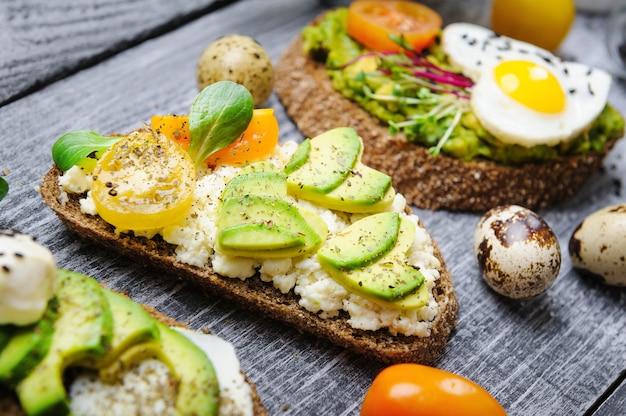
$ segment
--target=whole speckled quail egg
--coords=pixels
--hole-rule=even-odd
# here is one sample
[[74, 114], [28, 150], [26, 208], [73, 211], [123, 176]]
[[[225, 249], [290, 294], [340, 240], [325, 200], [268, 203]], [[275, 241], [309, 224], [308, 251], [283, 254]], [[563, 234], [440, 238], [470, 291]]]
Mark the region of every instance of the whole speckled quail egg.
[[255, 40], [248, 36], [234, 34], [222, 37], [209, 44], [203, 52], [197, 64], [197, 83], [200, 90], [216, 82], [226, 80], [241, 84], [249, 90], [253, 97], [255, 107], [261, 106], [269, 97], [273, 89], [274, 81], [274, 69], [269, 56], [263, 47]]
[[574, 231], [569, 242], [569, 254], [574, 266], [603, 282], [609, 285], [620, 286], [626, 286], [626, 204], [609, 206], [594, 212], [585, 218]]
[[558, 275], [561, 263], [561, 252], [559, 242], [553, 231], [541, 217], [529, 209], [515, 205], [508, 205], [494, 208], [485, 213], [480, 219], [474, 232], [473, 245], [475, 259], [485, 281], [494, 291], [513, 299], [527, 299], [543, 293], [551, 287]]

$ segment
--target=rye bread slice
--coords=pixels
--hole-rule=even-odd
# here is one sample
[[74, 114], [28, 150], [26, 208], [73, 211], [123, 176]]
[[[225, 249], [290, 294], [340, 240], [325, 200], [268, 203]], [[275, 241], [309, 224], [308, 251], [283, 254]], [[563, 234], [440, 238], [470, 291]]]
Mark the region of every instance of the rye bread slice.
[[408, 142], [402, 133], [390, 135], [388, 127], [359, 106], [333, 89], [324, 64], [313, 59], [303, 51], [302, 36], [297, 36], [283, 53], [275, 67], [275, 91], [290, 117], [305, 137], [313, 137], [332, 128], [345, 126], [354, 128], [362, 138], [364, 143], [363, 163], [392, 176], [394, 185], [399, 192], [405, 195], [408, 202], [418, 207], [435, 210], [442, 209], [453, 211], [485, 211], [499, 205], [516, 204], [535, 210], [544, 208], [572, 197], [601, 165], [605, 156], [622, 134], [611, 139], [603, 152], [590, 152], [584, 155], [566, 157], [558, 161], [505, 165], [484, 159], [465, 161], [443, 155], [434, 156], [429, 153], [427, 148]]
[[[15, 393], [4, 386], [0, 386], [0, 415], [7, 416], [24, 416], [25, 414]], [[253, 407], [253, 416], [266, 416], [269, 414], [262, 401], [256, 389], [255, 384], [250, 381], [245, 373], [242, 372], [246, 382], [250, 385]], [[156, 319], [169, 326], [183, 327], [184, 328], [188, 326], [177, 321], [154, 308], [148, 305], [142, 304], [143, 307]]]
[[195, 285], [208, 294], [229, 299], [241, 306], [292, 326], [303, 332], [326, 339], [335, 344], [375, 360], [387, 363], [407, 362], [430, 363], [441, 354], [456, 323], [458, 304], [450, 273], [446, 266], [440, 248], [435, 244], [435, 254], [441, 263], [440, 276], [433, 291], [441, 312], [434, 320], [430, 336], [424, 337], [399, 335], [395, 337], [385, 330], [367, 331], [352, 328], [347, 321], [347, 314], [334, 318], [323, 319], [299, 306], [297, 296], [292, 291], [284, 295], [271, 284], [254, 277], [244, 280], [223, 277], [215, 273], [210, 266], [201, 268], [177, 261], [174, 251], [175, 247], [158, 238], [148, 239], [127, 234], [116, 234], [113, 227], [99, 217], [80, 213], [79, 195], [69, 195], [69, 201], [62, 203], [58, 179], [61, 173], [57, 167], [53, 167], [44, 177], [40, 189], [45, 202], [69, 229], [79, 236], [147, 265], [159, 269]]

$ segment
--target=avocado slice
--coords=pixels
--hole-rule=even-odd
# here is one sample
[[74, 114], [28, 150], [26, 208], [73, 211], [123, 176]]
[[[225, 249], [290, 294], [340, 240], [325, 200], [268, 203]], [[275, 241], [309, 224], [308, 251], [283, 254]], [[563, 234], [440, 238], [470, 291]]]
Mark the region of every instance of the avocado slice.
[[371, 168], [359, 162], [357, 162], [354, 168], [340, 185], [326, 194], [309, 193], [305, 196], [308, 200], [326, 208], [345, 212], [358, 213], [362, 213], [381, 212], [387, 209], [393, 203], [395, 192], [392, 186], [392, 181], [391, 177], [377, 170]]
[[262, 250], [281, 250], [304, 246], [306, 240], [296, 231], [292, 231], [285, 227], [263, 222], [265, 223], [250, 223], [238, 224], [227, 228], [221, 231], [219, 235], [219, 240], [221, 247], [227, 250], [241, 251], [250, 250], [252, 246]]
[[298, 147], [290, 159], [290, 160], [285, 166], [283, 172], [288, 175], [303, 166], [309, 158], [309, 154], [311, 150], [311, 142], [309, 138], [306, 138]]
[[158, 359], [167, 365], [178, 385], [178, 394], [175, 407], [180, 415], [217, 415], [219, 406], [219, 386], [213, 365], [205, 353], [184, 335], [157, 321], [160, 334], [160, 339], [137, 344], [124, 351], [112, 365], [100, 370], [100, 378], [105, 381], [113, 382], [120, 379], [127, 368], [145, 359]]
[[[287, 165], [287, 185], [289, 193], [304, 199], [310, 193], [317, 193], [326, 194], [340, 185], [348, 175], [361, 155], [363, 147], [362, 141], [354, 129], [346, 127], [340, 127], [325, 132], [309, 140], [310, 148], [308, 152], [304, 150], [297, 150], [295, 155]], [[302, 163], [303, 153], [309, 154], [306, 161]], [[306, 140], [299, 146], [307, 146]]]
[[[252, 257], [271, 258], [293, 257], [310, 252], [318, 248], [322, 242], [321, 238], [309, 224], [294, 205], [280, 199], [253, 195], [246, 195], [241, 197], [234, 197], [224, 201], [220, 209], [217, 220], [217, 247], [219, 251], [229, 255]], [[246, 232], [249, 238], [235, 237], [238, 231]]]
[[[339, 283], [351, 291], [378, 302], [384, 301], [388, 305], [408, 309], [418, 304], [414, 298], [410, 304], [396, 303], [403, 298], [414, 293], [424, 281], [424, 277], [420, 271], [407, 264], [407, 253], [411, 246], [415, 235], [415, 226], [410, 220], [401, 217], [397, 240], [393, 248], [370, 264], [348, 270], [336, 267], [332, 262], [325, 261], [323, 256], [318, 256], [322, 268]], [[369, 216], [354, 223], [351, 227], [371, 217]], [[358, 241], [358, 237], [353, 235], [350, 239]], [[362, 229], [367, 229], [362, 225], [357, 226]], [[333, 245], [335, 241], [330, 241], [329, 245]], [[363, 234], [363, 238], [367, 238], [367, 234]], [[350, 249], [357, 251], [356, 247]], [[380, 228], [376, 230], [383, 232]]]
[[53, 326], [57, 316], [57, 300], [54, 298], [49, 301], [45, 312], [41, 319], [33, 324], [25, 326], [12, 326], [11, 332], [7, 327], [7, 334], [11, 333], [0, 355], [0, 382], [10, 386], [13, 386], [27, 375], [43, 358], [48, 352], [52, 338], [53, 332]]
[[112, 364], [117, 357], [131, 346], [146, 341], [158, 339], [160, 335], [156, 320], [139, 304], [122, 295], [103, 288], [102, 291], [108, 302], [112, 314], [113, 322], [113, 332], [110, 344], [104, 356], [89, 357], [76, 363], [77, 366], [97, 369], [106, 367]]
[[394, 247], [396, 243], [400, 226], [400, 215], [396, 212], [385, 212], [368, 216], [354, 223], [341, 232], [319, 250], [317, 254], [319, 261], [340, 270], [351, 270], [369, 265]]
[[347, 212], [358, 212], [367, 213], [384, 211], [392, 204], [395, 194], [390, 176], [362, 164], [360, 160], [363, 147], [362, 140], [353, 128], [337, 128], [328, 131], [314, 138], [303, 141], [283, 170], [287, 175], [287, 189], [290, 194], [298, 198], [310, 201], [325, 208]]
[[286, 176], [283, 172], [269, 171], [253, 171], [246, 173], [242, 173], [232, 178], [226, 185], [221, 195], [222, 201], [251, 194], [261, 196], [267, 196], [279, 199], [284, 199], [287, 195]]
[[54, 332], [48, 353], [38, 365], [23, 379], [17, 385], [17, 393], [22, 406], [28, 415], [68, 413], [69, 409], [67, 394], [63, 382], [63, 373], [66, 367], [85, 358], [104, 355], [111, 341], [113, 321], [107, 300], [97, 282], [93, 279], [80, 274], [64, 270], [59, 270], [57, 294], [58, 308], [58, 317], [54, 324]]

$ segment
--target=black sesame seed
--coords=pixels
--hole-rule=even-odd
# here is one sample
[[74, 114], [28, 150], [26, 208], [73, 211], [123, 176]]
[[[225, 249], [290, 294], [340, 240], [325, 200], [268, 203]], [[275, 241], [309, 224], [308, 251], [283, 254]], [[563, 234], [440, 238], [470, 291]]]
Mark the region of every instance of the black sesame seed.
[[7, 273], [10, 273], [10, 268], [8, 266], [4, 265], [3, 264], [2, 269], [3, 271]]
[[23, 258], [25, 257], [24, 254], [17, 252], [13, 254], [15, 255], [15, 257], [19, 258]]

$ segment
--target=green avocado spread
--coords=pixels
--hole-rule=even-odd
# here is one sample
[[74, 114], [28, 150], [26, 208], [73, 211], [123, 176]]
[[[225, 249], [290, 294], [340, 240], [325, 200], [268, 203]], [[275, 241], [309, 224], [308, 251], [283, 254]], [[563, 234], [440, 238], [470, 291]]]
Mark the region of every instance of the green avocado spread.
[[[429, 148], [433, 155], [441, 153], [464, 160], [470, 160], [480, 157], [507, 164], [553, 160], [572, 155], [604, 151], [608, 141], [620, 134], [624, 127], [624, 120], [614, 108], [607, 104], [590, 128], [574, 139], [553, 146], [543, 145], [528, 147], [503, 143], [486, 131], [470, 109], [468, 87], [472, 86], [470, 80], [453, 71], [437, 39], [434, 44], [413, 58], [407, 54], [373, 53], [352, 39], [346, 31], [347, 8], [339, 8], [327, 13], [319, 24], [307, 26], [302, 31], [305, 52], [317, 60], [325, 63], [333, 87], [347, 98], [356, 102], [370, 113], [388, 125], [392, 135], [401, 131], [409, 141]], [[426, 68], [431, 65], [445, 74], [440, 79], [424, 78], [417, 75], [409, 66], [417, 61], [421, 67]]]

